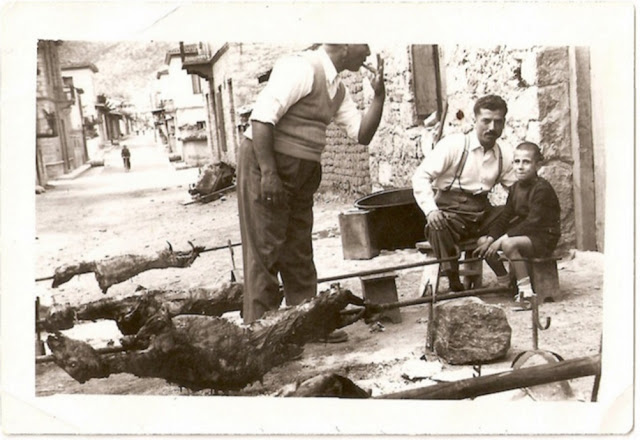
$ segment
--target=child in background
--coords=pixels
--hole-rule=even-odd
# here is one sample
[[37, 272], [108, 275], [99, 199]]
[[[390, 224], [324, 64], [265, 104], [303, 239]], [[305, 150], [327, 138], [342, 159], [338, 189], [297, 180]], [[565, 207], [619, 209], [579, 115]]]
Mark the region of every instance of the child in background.
[[126, 145], [123, 145], [123, 147], [121, 151], [121, 154], [123, 161], [125, 171], [129, 171], [131, 167], [130, 161], [130, 157], [131, 155], [130, 151]]
[[474, 255], [483, 257], [498, 276], [498, 281], [502, 286], [509, 285], [510, 277], [497, 253], [500, 249], [508, 259], [512, 260], [518, 290], [515, 300], [520, 301], [534, 296], [526, 264], [521, 258], [547, 257], [554, 251], [560, 236], [560, 207], [557, 195], [549, 182], [537, 174], [542, 164], [543, 158], [539, 146], [531, 142], [523, 142], [515, 148], [513, 163], [517, 181], [510, 189], [505, 208], [490, 229], [488, 235], [480, 237]]

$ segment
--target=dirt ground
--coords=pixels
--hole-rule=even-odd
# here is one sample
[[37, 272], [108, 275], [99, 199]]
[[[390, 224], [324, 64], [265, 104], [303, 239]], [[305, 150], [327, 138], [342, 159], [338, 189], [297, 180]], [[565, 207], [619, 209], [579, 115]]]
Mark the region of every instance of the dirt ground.
[[[154, 145], [152, 137], [127, 139], [132, 155], [132, 170], [128, 174], [123, 171], [118, 149], [105, 153], [105, 167], [92, 168], [75, 179], [55, 181], [55, 186], [36, 198], [37, 245], [36, 271], [38, 278], [51, 275], [57, 266], [75, 261], [97, 259], [128, 253], [153, 253], [171, 244], [175, 250], [189, 250], [188, 242], [209, 247], [240, 241], [235, 192], [211, 203], [183, 205], [189, 199], [188, 184], [196, 182], [197, 168], [178, 169], [168, 161], [165, 151]], [[359, 322], [347, 327], [348, 342], [340, 344], [311, 343], [306, 345], [302, 358], [278, 367], [266, 375], [263, 382], [250, 385], [239, 393], [243, 395], [271, 395], [284, 385], [327, 372], [336, 372], [347, 376], [363, 387], [371, 390], [374, 396], [436, 383], [472, 377], [474, 373], [472, 366], [450, 366], [429, 354], [424, 361], [427, 323], [427, 306], [402, 308], [402, 324], [383, 323], [383, 331], [373, 331], [369, 325]], [[551, 328], [539, 332], [539, 346], [569, 359], [596, 354], [599, 350], [602, 324], [602, 270], [605, 256], [592, 252], [572, 252], [558, 264], [563, 300], [541, 305], [540, 318], [551, 317]], [[354, 203], [326, 193], [317, 197], [315, 209], [314, 248], [319, 277], [422, 261], [426, 258], [414, 250], [385, 251], [369, 261], [343, 260], [338, 214], [352, 207]], [[36, 365], [36, 393], [40, 396], [59, 394], [107, 394], [184, 395], [195, 394], [159, 379], [120, 374], [79, 384], [53, 363]], [[139, 284], [149, 288], [172, 288], [209, 287], [229, 280], [232, 263], [229, 250], [203, 253], [190, 268], [148, 271], [109, 289], [107, 295], [111, 297], [130, 295]], [[510, 369], [515, 355], [532, 348], [530, 313], [513, 311], [515, 304], [506, 295], [482, 298], [503, 307], [512, 328], [511, 348], [505, 359], [482, 367], [482, 375]], [[77, 304], [103, 298], [93, 273], [76, 277], [54, 290], [48, 282], [37, 282], [35, 294], [43, 304], [64, 303]], [[589, 401], [594, 379], [590, 377], [570, 381], [574, 396], [564, 395], [556, 385], [493, 394], [479, 399], [515, 400], [520, 399]], [[113, 322], [82, 323], [65, 334], [88, 341], [95, 347], [105, 347], [109, 341], [118, 341], [120, 334]], [[418, 298], [422, 268], [399, 271], [396, 283], [400, 300]], [[362, 296], [360, 281], [356, 278], [341, 281], [341, 285]], [[491, 271], [485, 267], [485, 285], [494, 281]], [[240, 248], [235, 248], [235, 265], [242, 266]], [[240, 320], [237, 312], [224, 315], [232, 320]]]

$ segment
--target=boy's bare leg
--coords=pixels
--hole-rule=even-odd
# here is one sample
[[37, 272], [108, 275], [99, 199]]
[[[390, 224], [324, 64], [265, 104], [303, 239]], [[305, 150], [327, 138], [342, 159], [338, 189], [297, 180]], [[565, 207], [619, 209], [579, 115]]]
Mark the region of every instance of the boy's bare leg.
[[517, 288], [518, 292], [515, 298], [516, 301], [521, 301], [525, 304], [529, 304], [526, 300], [534, 295], [526, 263], [524, 261], [520, 261], [523, 257], [527, 257], [533, 255], [533, 246], [531, 240], [525, 236], [519, 236], [517, 237], [509, 237], [504, 240], [501, 247], [505, 254], [512, 262], [517, 281]]
[[509, 237], [504, 240], [501, 247], [506, 257], [511, 260], [515, 271], [516, 279], [519, 280], [529, 276], [526, 263], [523, 261], [518, 261], [525, 257], [531, 256], [533, 252], [533, 246], [529, 237], [523, 236], [518, 236], [516, 237]]

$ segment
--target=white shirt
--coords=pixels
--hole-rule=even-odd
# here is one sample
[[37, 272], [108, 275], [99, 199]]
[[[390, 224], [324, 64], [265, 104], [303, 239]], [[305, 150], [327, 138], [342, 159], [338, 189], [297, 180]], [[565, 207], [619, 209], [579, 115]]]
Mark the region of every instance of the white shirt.
[[[422, 211], [427, 215], [432, 211], [438, 209], [434, 199], [435, 194], [434, 189], [447, 189], [454, 179], [456, 172], [464, 150], [465, 140], [463, 134], [454, 134], [446, 137], [437, 143], [433, 150], [429, 151], [420, 165], [416, 170], [412, 179], [414, 196]], [[502, 174], [498, 176], [499, 167], [499, 146], [497, 142], [492, 149], [485, 151], [474, 132], [470, 132], [469, 137], [469, 153], [459, 181], [455, 181], [450, 189], [461, 189], [467, 192], [478, 194], [487, 193], [494, 187], [497, 182], [509, 187], [516, 181], [512, 166], [513, 154], [510, 149], [500, 147], [502, 155]]]
[[[279, 59], [275, 64], [266, 86], [258, 96], [250, 119], [275, 125], [288, 110], [292, 106], [312, 91], [314, 72], [312, 65], [304, 58], [299, 56], [290, 56]], [[333, 119], [347, 134], [353, 140], [357, 142], [362, 117], [347, 88], [345, 86], [345, 96], [338, 110]], [[326, 52], [323, 48], [317, 49], [324, 71], [327, 83], [327, 88], [330, 98], [335, 97], [340, 83], [336, 69]], [[251, 126], [245, 131], [245, 136], [252, 139]]]

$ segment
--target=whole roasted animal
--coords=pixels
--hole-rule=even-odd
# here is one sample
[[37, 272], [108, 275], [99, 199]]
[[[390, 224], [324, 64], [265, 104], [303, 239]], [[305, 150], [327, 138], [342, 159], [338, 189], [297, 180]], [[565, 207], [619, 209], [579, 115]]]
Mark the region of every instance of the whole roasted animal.
[[182, 268], [189, 267], [205, 248], [196, 245], [195, 247], [190, 241], [191, 251], [174, 251], [170, 243], [168, 248], [158, 252], [154, 255], [143, 255], [129, 254], [112, 257], [97, 261], [87, 261], [60, 266], [55, 269], [52, 285], [55, 288], [69, 281], [76, 275], [90, 272], [94, 273], [102, 292], [106, 293], [111, 286], [127, 280], [145, 271], [164, 268]]
[[193, 390], [208, 389], [225, 392], [242, 389], [249, 384], [261, 380], [268, 371], [300, 354], [305, 343], [325, 337], [334, 330], [357, 321], [365, 313], [344, 315], [339, 312], [351, 304], [363, 306], [363, 300], [335, 284], [330, 289], [299, 305], [269, 313], [262, 319], [248, 326], [237, 325], [223, 318], [200, 316], [182, 316], [171, 319], [168, 309], [164, 307], [148, 321], [129, 343], [133, 346], [146, 347], [142, 350], [100, 356], [92, 347], [83, 342], [71, 339], [59, 333], [48, 336], [47, 343], [57, 364], [81, 384], [93, 378], [101, 378], [118, 373], [130, 373], [140, 377], [159, 377], [183, 387]]
[[208, 164], [200, 169], [198, 180], [195, 184], [191, 185], [188, 191], [192, 196], [204, 196], [232, 185], [235, 172], [235, 168], [226, 162], [216, 162], [214, 163]]
[[213, 288], [196, 288], [184, 290], [164, 290], [156, 289], [148, 290], [140, 286], [135, 294], [122, 298], [105, 298], [76, 306], [66, 305], [58, 305], [51, 307], [41, 306], [40, 313], [43, 317], [37, 324], [37, 329], [49, 332], [70, 329], [79, 321], [94, 321], [104, 319], [115, 321], [120, 331], [125, 335], [134, 335], [141, 329], [148, 319], [158, 313], [164, 304], [172, 317], [183, 314], [192, 314], [212, 316], [221, 316], [227, 312], [241, 310], [243, 301], [243, 285], [239, 283], [225, 283]]

